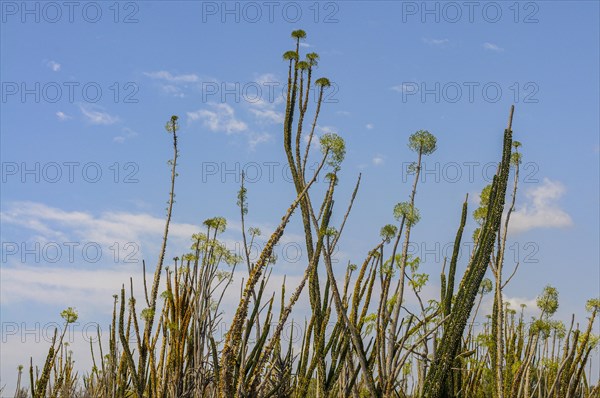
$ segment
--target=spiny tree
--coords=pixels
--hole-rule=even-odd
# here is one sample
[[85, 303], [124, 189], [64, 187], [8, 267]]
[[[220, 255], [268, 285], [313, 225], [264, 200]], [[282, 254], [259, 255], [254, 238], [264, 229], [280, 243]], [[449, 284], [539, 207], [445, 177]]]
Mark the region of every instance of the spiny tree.
[[426, 380], [423, 394], [424, 398], [440, 398], [448, 395], [446, 381], [450, 373], [451, 366], [456, 357], [461, 346], [462, 337], [482, 281], [487, 270], [497, 234], [500, 228], [502, 214], [504, 209], [505, 196], [509, 172], [512, 142], [512, 122], [514, 107], [512, 107], [510, 112], [508, 125], [504, 135], [502, 159], [498, 171], [493, 179], [490, 195], [490, 201], [484, 225], [482, 227], [474, 255], [462, 280], [450, 315], [445, 325], [443, 335], [436, 356]]

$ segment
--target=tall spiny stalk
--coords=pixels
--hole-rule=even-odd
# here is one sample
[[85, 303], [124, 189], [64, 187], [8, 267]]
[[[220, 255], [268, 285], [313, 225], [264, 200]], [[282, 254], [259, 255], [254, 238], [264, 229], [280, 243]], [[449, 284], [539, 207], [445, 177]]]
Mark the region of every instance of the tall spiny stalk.
[[175, 195], [175, 181], [177, 174], [176, 169], [178, 156], [179, 154], [177, 144], [177, 132], [179, 128], [178, 121], [178, 116], [173, 115], [166, 126], [166, 130], [172, 134], [173, 138], [173, 158], [170, 162], [171, 168], [170, 188], [168, 204], [162, 244], [159, 254], [158, 262], [155, 270], [150, 299], [148, 303], [148, 315], [145, 325], [143, 339], [141, 346], [138, 368], [141, 388], [143, 388], [145, 381], [145, 373], [148, 350], [148, 344], [153, 326], [156, 308], [156, 303], [166, 248]]
[[494, 176], [490, 196], [490, 204], [477, 249], [460, 286], [453, 309], [444, 331], [437, 355], [437, 360], [433, 363], [426, 380], [423, 394], [423, 398], [440, 398], [444, 395], [445, 382], [450, 373], [451, 365], [455, 359], [460, 346], [465, 327], [474, 304], [477, 293], [487, 269], [499, 228], [504, 207], [505, 195], [509, 172], [512, 141], [512, 121], [514, 109], [513, 105], [510, 112], [508, 126], [504, 133], [503, 154], [498, 173]]

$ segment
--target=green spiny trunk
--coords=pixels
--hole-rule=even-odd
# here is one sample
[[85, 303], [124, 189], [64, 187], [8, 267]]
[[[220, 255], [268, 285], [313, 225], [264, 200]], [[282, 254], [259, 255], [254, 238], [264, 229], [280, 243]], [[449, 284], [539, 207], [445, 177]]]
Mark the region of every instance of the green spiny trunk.
[[484, 276], [487, 270], [489, 262], [494, 246], [495, 239], [500, 227], [509, 173], [512, 141], [512, 135], [511, 126], [514, 107], [512, 107], [510, 114], [508, 126], [504, 133], [503, 155], [499, 170], [493, 180], [486, 220], [481, 232], [480, 242], [465, 274], [456, 298], [455, 304], [445, 329], [439, 348], [437, 359], [432, 365], [426, 379], [423, 398], [442, 398], [448, 396], [445, 388], [447, 379], [459, 348], [462, 342], [462, 337], [479, 289]]

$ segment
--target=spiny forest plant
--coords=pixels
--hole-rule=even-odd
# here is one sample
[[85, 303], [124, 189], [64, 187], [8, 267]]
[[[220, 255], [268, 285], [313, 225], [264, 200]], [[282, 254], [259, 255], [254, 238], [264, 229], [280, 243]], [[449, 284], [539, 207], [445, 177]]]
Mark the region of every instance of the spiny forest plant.
[[[20, 367], [15, 397], [220, 397], [324, 397], [598, 398], [600, 387], [593, 382], [588, 365], [599, 338], [591, 333], [600, 307], [600, 299], [591, 299], [586, 307], [591, 316], [583, 329], [573, 319], [568, 327], [552, 318], [559, 305], [557, 289], [547, 286], [538, 298], [539, 316], [527, 321], [522, 307], [519, 312], [504, 301], [502, 291], [517, 273], [518, 262], [508, 278], [504, 277], [506, 241], [517, 194], [521, 144], [513, 139], [512, 125], [514, 106], [510, 109], [508, 125], [504, 131], [500, 164], [490, 186], [484, 188], [472, 217], [480, 225], [473, 233], [475, 243], [462, 276], [457, 275], [460, 249], [469, 213], [467, 197], [457, 213], [447, 216], [459, 220], [452, 254], [441, 269], [439, 299], [422, 297], [430, 276], [420, 271], [421, 258], [408, 254], [412, 231], [421, 218], [416, 196], [423, 157], [433, 155], [438, 145], [435, 135], [421, 129], [408, 137], [408, 145], [416, 157], [409, 170], [414, 174], [407, 201], [399, 201], [389, 213], [395, 222], [383, 226], [362, 260], [341, 270], [333, 259], [359, 190], [360, 174], [346, 208], [339, 214], [334, 205], [346, 149], [344, 140], [333, 132], [319, 137], [321, 152], [316, 171], [307, 174], [306, 165], [317, 136], [316, 131], [325, 91], [331, 84], [327, 77], [313, 78], [320, 57], [315, 53], [301, 55], [300, 44], [307, 34], [300, 29], [293, 32], [294, 48], [282, 55], [287, 67], [287, 97], [283, 127], [283, 152], [291, 171], [295, 196], [256, 260], [251, 259], [250, 248], [262, 231], [245, 225], [250, 203], [243, 173], [237, 199], [241, 220], [243, 249], [240, 256], [227, 248], [221, 237], [228, 224], [224, 217], [209, 218], [191, 239], [190, 251], [170, 260], [165, 259], [174, 200], [178, 157], [178, 117], [173, 115], [165, 128], [172, 138], [173, 151], [168, 206], [162, 243], [150, 288], [147, 284], [144, 261], [141, 302], [136, 299], [133, 279], [115, 295], [107, 346], [103, 345], [99, 328], [97, 344], [89, 343], [94, 367], [80, 379], [74, 371], [71, 354], [57, 330], [42, 370], [30, 366], [29, 392], [22, 385]], [[268, 279], [278, 263], [273, 251], [295, 214], [301, 219], [307, 255], [302, 278], [296, 287], [283, 283], [279, 294], [267, 290]], [[293, 321], [292, 309], [306, 290], [311, 310], [304, 323], [298, 348], [283, 338], [284, 327]], [[240, 301], [235, 309], [223, 309], [221, 304], [225, 294], [231, 295], [234, 274], [240, 263], [249, 273], [240, 286]], [[480, 330], [473, 329], [484, 296], [493, 292], [493, 310]], [[327, 168], [326, 187], [320, 194], [311, 189]], [[78, 317], [71, 307], [62, 313], [66, 327]], [[227, 315], [229, 327], [221, 338], [219, 327]], [[408, 294], [416, 298], [417, 309], [407, 306]], [[315, 108], [309, 107], [313, 89], [318, 93]]]

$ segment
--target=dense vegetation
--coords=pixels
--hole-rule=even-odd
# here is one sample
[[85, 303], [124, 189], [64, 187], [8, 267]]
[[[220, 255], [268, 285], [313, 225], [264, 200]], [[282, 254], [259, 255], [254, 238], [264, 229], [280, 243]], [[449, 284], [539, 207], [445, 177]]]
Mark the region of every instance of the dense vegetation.
[[[300, 30], [292, 32], [295, 48], [283, 55], [288, 71], [288, 86], [283, 135], [284, 151], [293, 179], [296, 196], [255, 262], [251, 260], [249, 247], [261, 231], [246, 227], [248, 196], [243, 177], [237, 200], [242, 224], [243, 253], [240, 257], [226, 248], [220, 237], [226, 227], [226, 219], [218, 217], [204, 221], [205, 230], [194, 235], [190, 252], [166, 262], [165, 257], [173, 208], [178, 156], [178, 118], [174, 115], [166, 125], [173, 143], [169, 201], [162, 245], [151, 285], [142, 280], [136, 296], [133, 280], [114, 297], [114, 307], [108, 345], [90, 344], [94, 367], [80, 379], [73, 367], [72, 355], [63, 343], [64, 332], [57, 331], [45, 363], [40, 368], [31, 365], [28, 376], [19, 369], [17, 397], [404, 397], [585, 398], [600, 397], [600, 385], [593, 385], [587, 365], [598, 338], [591, 333], [600, 305], [600, 299], [591, 299], [586, 305], [591, 317], [585, 322], [566, 325], [552, 318], [558, 307], [558, 291], [549, 285], [538, 296], [539, 317], [530, 320], [503, 301], [503, 290], [517, 272], [516, 268], [505, 278], [504, 257], [511, 214], [515, 209], [521, 153], [512, 133], [513, 107], [504, 133], [500, 164], [491, 184], [483, 189], [479, 208], [469, 212], [467, 199], [451, 217], [458, 221], [452, 256], [443, 264], [439, 297], [427, 301], [421, 294], [430, 276], [419, 272], [420, 259], [408, 254], [412, 228], [420, 219], [416, 195], [423, 158], [435, 152], [438, 140], [426, 130], [409, 135], [408, 143], [416, 158], [411, 168], [414, 177], [408, 200], [397, 204], [393, 210], [395, 222], [381, 228], [380, 237], [372, 237], [372, 248], [357, 265], [350, 264], [342, 271], [332, 260], [361, 183], [359, 177], [348, 205], [337, 214], [342, 224], [333, 226], [334, 199], [345, 153], [345, 143], [337, 134], [325, 134], [318, 138], [322, 153], [317, 171], [309, 176], [305, 169], [314, 141], [324, 90], [331, 84], [327, 78], [312, 79], [319, 56], [313, 52], [301, 57], [299, 44], [306, 34]], [[267, 282], [276, 262], [273, 251], [294, 213], [301, 217], [308, 260], [298, 286], [281, 286], [280, 292], [267, 291]], [[292, 309], [304, 291], [308, 293], [311, 313], [302, 329], [300, 348], [282, 338], [283, 328], [291, 322]], [[237, 308], [227, 310], [229, 327], [224, 337], [217, 333], [225, 315], [221, 303], [225, 294], [238, 294], [232, 283], [236, 266], [247, 268]], [[474, 245], [463, 276], [457, 275], [460, 245], [470, 213], [479, 225], [473, 233]], [[485, 294], [493, 294], [493, 310], [483, 328], [474, 331], [473, 324]], [[320, 196], [310, 189], [327, 168], [327, 187]], [[75, 322], [77, 313], [71, 307], [61, 314], [67, 324]], [[405, 307], [407, 294], [413, 294], [419, 304], [417, 310]], [[317, 89], [319, 101], [309, 117], [309, 97]]]

